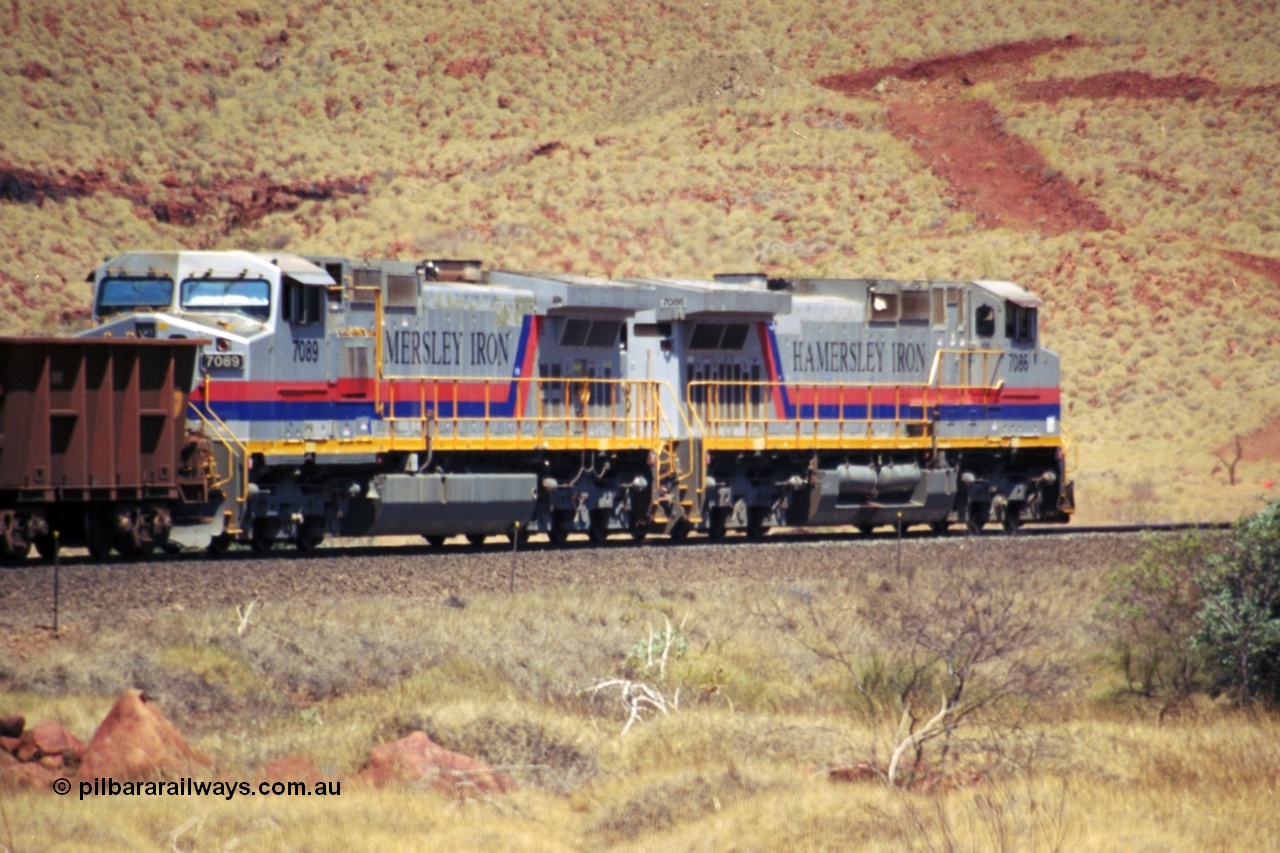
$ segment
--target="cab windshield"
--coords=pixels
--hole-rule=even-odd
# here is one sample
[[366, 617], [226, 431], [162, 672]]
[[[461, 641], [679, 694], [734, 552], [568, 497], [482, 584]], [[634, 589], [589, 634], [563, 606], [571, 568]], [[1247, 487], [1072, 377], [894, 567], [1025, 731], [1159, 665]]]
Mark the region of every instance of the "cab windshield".
[[264, 321], [269, 317], [271, 285], [264, 279], [246, 279], [188, 278], [181, 283], [181, 307], [186, 310], [197, 311], [238, 312]]
[[171, 305], [174, 285], [173, 280], [167, 277], [162, 278], [148, 277], [109, 277], [102, 279], [99, 288], [97, 306], [99, 316], [104, 316], [118, 312], [163, 309]]

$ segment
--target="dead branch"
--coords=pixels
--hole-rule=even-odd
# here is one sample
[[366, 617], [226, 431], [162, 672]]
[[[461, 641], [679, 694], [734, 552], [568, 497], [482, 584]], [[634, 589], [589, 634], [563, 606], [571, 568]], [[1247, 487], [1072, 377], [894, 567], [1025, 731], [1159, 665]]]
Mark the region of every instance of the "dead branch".
[[[904, 752], [909, 748], [917, 748], [925, 742], [947, 731], [949, 727], [944, 721], [951, 709], [945, 695], [942, 702], [940, 711], [918, 732], [911, 732], [897, 745], [892, 754], [888, 769], [888, 782], [891, 787], [896, 787], [896, 778], [898, 766]], [[904, 713], [904, 722], [909, 710]]]
[[1229, 479], [1229, 485], [1234, 486], [1237, 484], [1237, 467], [1243, 456], [1242, 441], [1238, 434], [1234, 436], [1235, 455], [1229, 462], [1222, 453], [1215, 452], [1214, 455], [1227, 470]]
[[678, 710], [679, 688], [670, 701], [660, 692], [643, 683], [636, 682], [626, 679], [609, 679], [596, 684], [590, 691], [593, 698], [602, 691], [611, 688], [619, 688], [619, 700], [628, 713], [628, 718], [620, 734], [625, 735], [635, 722], [642, 719], [645, 709], [651, 709], [667, 716], [671, 710]]

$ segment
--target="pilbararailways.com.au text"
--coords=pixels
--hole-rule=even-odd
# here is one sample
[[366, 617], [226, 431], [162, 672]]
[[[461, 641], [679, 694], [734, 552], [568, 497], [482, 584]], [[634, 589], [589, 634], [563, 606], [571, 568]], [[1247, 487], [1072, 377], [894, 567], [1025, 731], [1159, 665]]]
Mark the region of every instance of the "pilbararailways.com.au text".
[[[80, 800], [90, 796], [217, 796], [229, 801], [236, 797], [271, 796], [341, 796], [341, 781], [319, 781], [315, 782], [283, 781], [252, 783], [245, 781], [218, 781], [193, 779], [189, 777], [167, 781], [117, 781], [111, 778], [98, 777], [91, 780], [80, 780], [77, 785]], [[61, 779], [55, 781], [68, 783], [64, 792], [55, 784], [55, 792], [69, 794], [69, 780]]]

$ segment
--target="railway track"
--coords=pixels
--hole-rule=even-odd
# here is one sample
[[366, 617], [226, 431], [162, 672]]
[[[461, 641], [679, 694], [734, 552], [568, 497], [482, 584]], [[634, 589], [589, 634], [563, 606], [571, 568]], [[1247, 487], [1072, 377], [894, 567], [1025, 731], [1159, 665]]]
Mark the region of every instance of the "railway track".
[[760, 543], [731, 539], [719, 543], [699, 538], [678, 543], [656, 538], [642, 543], [616, 536], [601, 545], [575, 540], [561, 546], [529, 541], [517, 549], [496, 539], [479, 549], [464, 544], [376, 546], [346, 542], [311, 554], [261, 554], [238, 550], [216, 559], [200, 554], [184, 554], [142, 562], [93, 562], [86, 556], [67, 555], [56, 564], [31, 562], [0, 574], [0, 632], [53, 626], [55, 585], [59, 618], [63, 623], [123, 618], [172, 609], [232, 608], [258, 602], [315, 604], [384, 597], [457, 606], [473, 596], [524, 592], [559, 585], [635, 585], [660, 589], [726, 581], [787, 581], [869, 569], [900, 571], [909, 566], [980, 559], [1017, 571], [1045, 565], [1096, 567], [1100, 561], [1135, 560], [1143, 548], [1142, 532], [1222, 531], [1226, 524], [1070, 528], [1026, 527], [1015, 536], [907, 533], [899, 539], [891, 530], [872, 535], [795, 532], [777, 534]]

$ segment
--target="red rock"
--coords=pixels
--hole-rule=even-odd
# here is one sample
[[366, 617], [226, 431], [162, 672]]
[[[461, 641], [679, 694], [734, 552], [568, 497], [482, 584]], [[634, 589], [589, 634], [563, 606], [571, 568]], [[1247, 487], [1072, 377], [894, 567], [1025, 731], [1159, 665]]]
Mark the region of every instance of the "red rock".
[[435, 743], [423, 732], [417, 731], [400, 740], [374, 747], [365, 763], [350, 781], [380, 789], [394, 785], [410, 787], [432, 787], [443, 792], [463, 797], [494, 793], [504, 793], [515, 788], [514, 780], [484, 763], [444, 748]]
[[0, 737], [6, 737], [17, 738], [21, 736], [25, 726], [25, 718], [21, 715], [9, 715], [0, 717]]
[[108, 777], [118, 780], [136, 780], [178, 778], [211, 764], [211, 760], [191, 747], [174, 726], [137, 689], [122, 694], [98, 728], [83, 755], [78, 774], [81, 779]]
[[49, 791], [52, 783], [60, 774], [56, 774], [37, 763], [17, 763], [8, 767], [0, 767], [0, 791], [15, 791], [24, 790]]
[[20, 759], [26, 761], [45, 756], [62, 756], [69, 753], [78, 758], [87, 745], [69, 732], [57, 721], [47, 718], [23, 733], [17, 754]]

